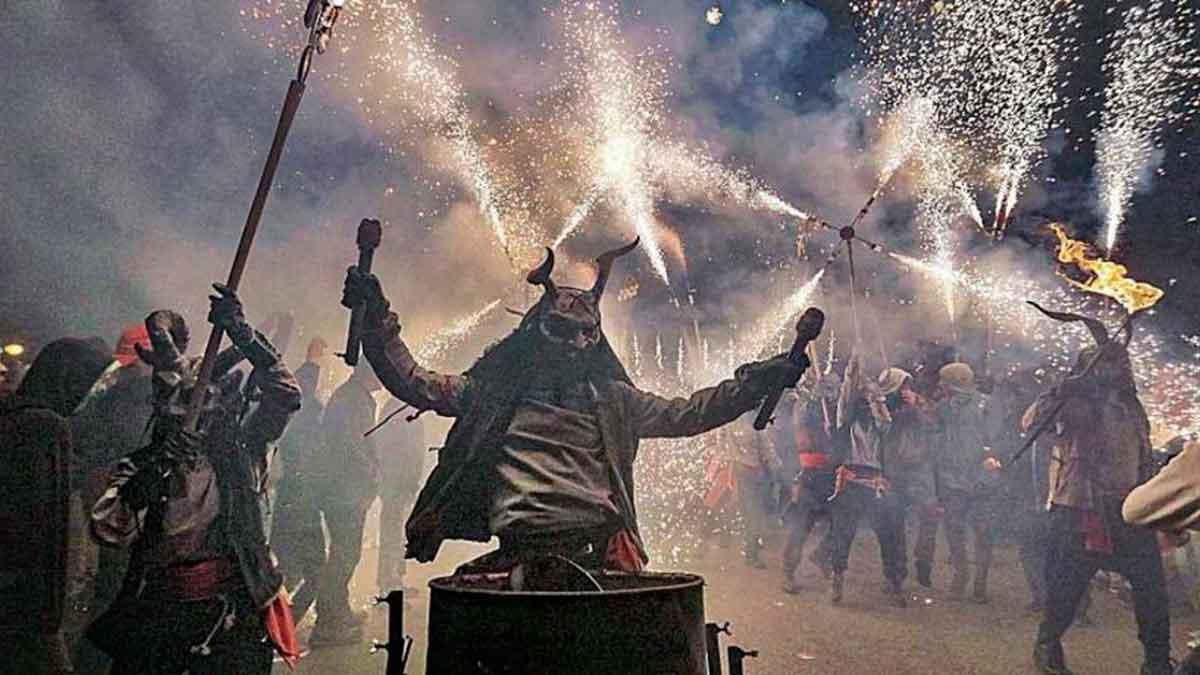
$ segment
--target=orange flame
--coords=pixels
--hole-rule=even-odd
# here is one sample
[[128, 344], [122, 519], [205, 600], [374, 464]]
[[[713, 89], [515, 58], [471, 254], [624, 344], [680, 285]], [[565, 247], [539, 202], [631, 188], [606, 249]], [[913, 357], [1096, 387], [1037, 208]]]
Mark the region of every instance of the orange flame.
[[1091, 276], [1087, 281], [1081, 282], [1065, 277], [1069, 283], [1085, 291], [1107, 296], [1117, 301], [1131, 314], [1155, 305], [1164, 296], [1164, 291], [1148, 283], [1127, 278], [1127, 269], [1124, 265], [1094, 257], [1089, 257], [1089, 245], [1085, 242], [1069, 238], [1060, 224], [1053, 223], [1049, 226], [1059, 238], [1058, 261], [1064, 264], [1073, 264]]

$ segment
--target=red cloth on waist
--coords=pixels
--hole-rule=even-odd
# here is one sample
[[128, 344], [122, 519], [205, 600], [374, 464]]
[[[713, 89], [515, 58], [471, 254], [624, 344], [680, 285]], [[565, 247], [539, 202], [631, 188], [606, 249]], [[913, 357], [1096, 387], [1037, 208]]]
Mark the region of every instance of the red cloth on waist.
[[627, 529], [621, 529], [609, 539], [605, 558], [607, 567], [626, 572], [636, 573], [643, 570], [645, 561], [635, 540]]
[[829, 465], [829, 458], [827, 454], [819, 452], [800, 452], [797, 456], [801, 469], [817, 469], [824, 468]]
[[228, 591], [237, 579], [235, 565], [228, 559], [216, 559], [201, 562], [175, 565], [159, 569], [158, 573], [147, 574], [148, 590], [176, 599], [187, 601], [205, 600]]

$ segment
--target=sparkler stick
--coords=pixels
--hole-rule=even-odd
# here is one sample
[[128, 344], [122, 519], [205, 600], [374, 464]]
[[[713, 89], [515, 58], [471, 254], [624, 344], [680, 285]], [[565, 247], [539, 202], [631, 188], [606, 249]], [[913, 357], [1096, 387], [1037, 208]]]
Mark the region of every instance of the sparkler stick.
[[[299, 106], [311, 68], [314, 53], [323, 53], [345, 0], [310, 0], [304, 19], [305, 25], [309, 30], [308, 42], [301, 55], [296, 76], [289, 85], [271, 146], [242, 233], [226, 284], [229, 289], [236, 291], [242, 278], [287, 136]], [[216, 357], [220, 349], [223, 333], [220, 327], [214, 327], [209, 336], [195, 387], [184, 422], [184, 428], [190, 431], [196, 430], [211, 379]]]

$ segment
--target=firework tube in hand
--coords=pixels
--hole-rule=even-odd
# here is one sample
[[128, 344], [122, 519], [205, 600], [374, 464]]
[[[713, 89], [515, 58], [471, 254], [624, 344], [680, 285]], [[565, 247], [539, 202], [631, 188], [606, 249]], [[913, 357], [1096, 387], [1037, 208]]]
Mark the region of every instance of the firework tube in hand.
[[[820, 309], [810, 307], [803, 313], [796, 326], [797, 336], [788, 354], [788, 359], [794, 364], [803, 369], [807, 366], [807, 360], [805, 354], [808, 344], [819, 336], [826, 318]], [[784, 386], [780, 385], [772, 388], [763, 403], [753, 424], [754, 429], [761, 431], [767, 427], [771, 420], [784, 390]]]
[[[357, 244], [359, 251], [357, 269], [364, 274], [370, 274], [373, 261], [374, 252], [381, 242], [382, 231], [380, 221], [371, 219], [363, 219], [358, 227], [357, 236]], [[345, 352], [341, 355], [347, 365], [353, 367], [357, 365], [360, 353], [361, 341], [365, 311], [364, 305], [360, 303], [351, 308], [351, 315]]]

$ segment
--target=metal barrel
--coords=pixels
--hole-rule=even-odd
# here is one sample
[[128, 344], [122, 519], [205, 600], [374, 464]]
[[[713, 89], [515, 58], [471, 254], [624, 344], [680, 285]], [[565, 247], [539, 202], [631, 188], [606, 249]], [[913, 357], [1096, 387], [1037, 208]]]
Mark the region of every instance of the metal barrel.
[[470, 576], [436, 578], [430, 582], [429, 630], [427, 672], [451, 675], [486, 673], [600, 675], [635, 673], [682, 675], [707, 675], [706, 640], [702, 577], [690, 574], [664, 573], [623, 574], [596, 573], [602, 591], [543, 592], [504, 590], [507, 578]]

